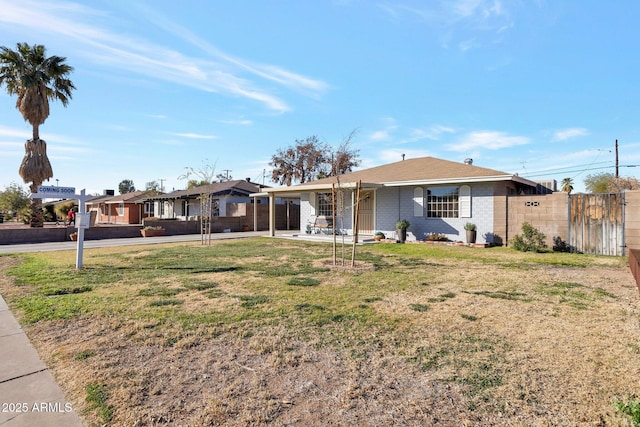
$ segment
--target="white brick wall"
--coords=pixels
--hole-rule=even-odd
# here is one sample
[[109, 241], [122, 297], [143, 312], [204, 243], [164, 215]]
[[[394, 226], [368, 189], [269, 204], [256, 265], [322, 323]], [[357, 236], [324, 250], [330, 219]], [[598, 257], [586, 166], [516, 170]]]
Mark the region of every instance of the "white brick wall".
[[[376, 194], [376, 230], [384, 233], [389, 236], [395, 236], [395, 224], [398, 219], [407, 219], [411, 224], [408, 230], [409, 235], [423, 241], [428, 233], [438, 233], [445, 234], [451, 241], [466, 241], [464, 226], [467, 222], [473, 222], [477, 227], [477, 243], [493, 243], [493, 187], [491, 183], [471, 184], [471, 200], [472, 216], [468, 218], [429, 218], [414, 216], [413, 199], [413, 193], [414, 187], [390, 187], [379, 189]], [[427, 187], [423, 187], [425, 196]]]
[[[467, 222], [473, 222], [477, 227], [477, 243], [493, 243], [493, 184], [487, 183], [471, 184], [471, 200], [472, 216], [468, 218], [429, 218], [414, 216], [413, 197], [414, 187], [387, 187], [376, 190], [375, 199], [375, 231], [380, 231], [390, 238], [395, 237], [395, 224], [400, 219], [407, 219], [411, 224], [408, 230], [408, 240], [416, 239], [422, 240], [430, 233], [443, 233], [452, 241], [466, 241], [464, 226]], [[307, 223], [313, 223], [315, 212], [309, 200], [310, 193], [302, 193], [301, 198], [301, 230], [305, 231]], [[345, 223], [343, 227], [351, 235], [351, 212], [348, 207], [345, 211]], [[423, 187], [425, 196], [427, 193], [427, 187]], [[346, 196], [346, 200], [351, 201], [350, 196]]]

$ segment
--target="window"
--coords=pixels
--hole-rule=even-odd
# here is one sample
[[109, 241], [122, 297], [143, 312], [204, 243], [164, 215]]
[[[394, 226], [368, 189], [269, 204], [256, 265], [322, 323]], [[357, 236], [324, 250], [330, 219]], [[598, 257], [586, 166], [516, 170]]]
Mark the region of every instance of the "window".
[[119, 216], [123, 216], [124, 214], [124, 204], [125, 203], [121, 202], [118, 207], [118, 214]]
[[145, 214], [152, 216], [154, 215], [155, 202], [148, 202], [144, 204], [145, 208]]
[[220, 215], [220, 200], [218, 199], [212, 199], [211, 204], [211, 216], [214, 217], [219, 217]]
[[432, 187], [427, 190], [427, 217], [432, 218], [459, 218], [459, 187]]
[[332, 217], [332, 197], [331, 193], [317, 193], [316, 216], [325, 216]]

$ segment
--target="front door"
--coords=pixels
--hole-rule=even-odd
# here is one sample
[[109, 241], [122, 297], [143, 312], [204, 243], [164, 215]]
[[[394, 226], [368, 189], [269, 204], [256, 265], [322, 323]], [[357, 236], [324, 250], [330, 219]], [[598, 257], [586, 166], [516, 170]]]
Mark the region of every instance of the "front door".
[[374, 213], [374, 208], [375, 204], [374, 202], [375, 192], [370, 190], [368, 191], [361, 191], [361, 194], [359, 206], [358, 227], [358, 234], [375, 234]]

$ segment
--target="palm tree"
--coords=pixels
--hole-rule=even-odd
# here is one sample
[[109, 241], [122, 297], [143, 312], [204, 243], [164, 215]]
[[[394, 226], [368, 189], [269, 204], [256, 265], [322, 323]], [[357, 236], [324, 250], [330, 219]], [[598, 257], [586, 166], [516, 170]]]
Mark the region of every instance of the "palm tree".
[[[53, 176], [52, 168], [46, 153], [46, 142], [39, 137], [39, 126], [44, 123], [50, 113], [49, 106], [49, 100], [58, 100], [66, 107], [72, 96], [71, 92], [76, 88], [67, 76], [74, 70], [71, 66], [65, 64], [66, 58], [57, 56], [46, 57], [46, 48], [42, 45], [30, 45], [26, 43], [18, 43], [16, 51], [0, 45], [0, 86], [5, 85], [9, 95], [17, 95], [16, 107], [23, 116], [24, 120], [29, 122], [32, 126], [33, 131], [32, 138], [25, 143], [25, 154], [19, 169], [19, 173], [25, 183], [31, 183], [30, 188], [32, 193], [36, 193], [39, 185]], [[41, 199], [33, 198], [31, 205], [31, 227], [42, 227], [44, 220], [41, 205]]]
[[571, 178], [564, 178], [562, 181], [562, 185], [561, 189], [562, 191], [568, 193], [569, 195], [574, 188], [573, 185], [573, 179]]

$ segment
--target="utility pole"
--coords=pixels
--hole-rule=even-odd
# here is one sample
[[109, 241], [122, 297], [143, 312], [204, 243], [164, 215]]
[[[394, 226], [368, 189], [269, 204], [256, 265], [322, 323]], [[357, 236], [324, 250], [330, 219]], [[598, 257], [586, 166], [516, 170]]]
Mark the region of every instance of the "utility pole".
[[166, 179], [158, 179], [160, 182], [160, 192], [163, 192], [164, 194], [164, 188], [163, 184]]
[[616, 139], [615, 142], [615, 177], [618, 178], [619, 176], [619, 164], [618, 145], [618, 139]]
[[222, 171], [225, 172], [225, 180], [228, 181], [229, 181], [229, 173], [232, 171], [230, 170], [226, 169]]

